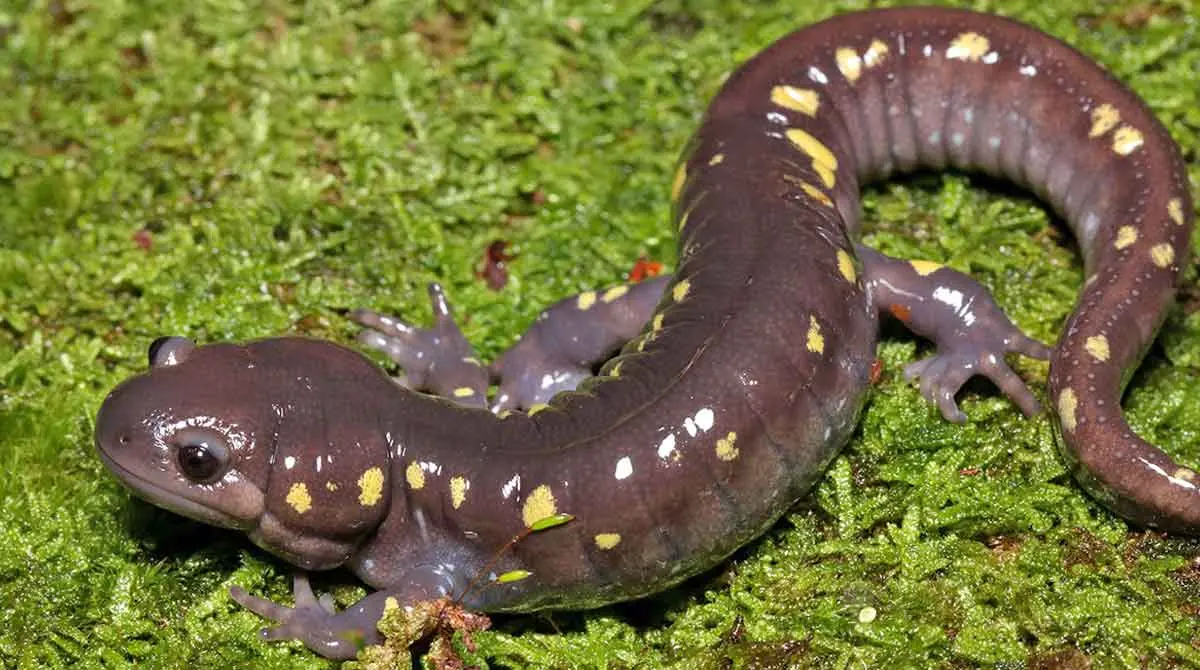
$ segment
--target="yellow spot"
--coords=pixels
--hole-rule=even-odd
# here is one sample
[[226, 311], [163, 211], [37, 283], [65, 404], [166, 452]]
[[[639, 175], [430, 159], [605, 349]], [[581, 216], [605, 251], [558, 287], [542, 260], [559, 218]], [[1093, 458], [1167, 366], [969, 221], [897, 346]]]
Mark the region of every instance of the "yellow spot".
[[1136, 242], [1138, 238], [1137, 230], [1133, 227], [1128, 225], [1121, 227], [1117, 232], [1117, 236], [1113, 246], [1118, 250], [1123, 250]]
[[304, 514], [312, 508], [312, 500], [305, 484], [301, 482], [292, 484], [286, 497], [285, 501], [294, 509], [297, 514]]
[[862, 59], [865, 65], [869, 68], [874, 67], [883, 63], [889, 51], [887, 44], [877, 39], [872, 41], [868, 48], [863, 54]]
[[546, 409], [550, 406], [546, 403], [534, 403], [528, 408], [527, 412], [530, 417]]
[[1120, 120], [1120, 115], [1118, 110], [1110, 104], [1102, 104], [1094, 109], [1091, 114], [1092, 126], [1089, 132], [1089, 137], [1094, 138], [1106, 133], [1116, 126]]
[[660, 313], [655, 315], [651, 322], [652, 328], [652, 332], [657, 332], [661, 330], [663, 326], [664, 318], [664, 314]]
[[470, 482], [464, 476], [456, 476], [450, 479], [450, 492], [452, 505], [454, 509], [459, 509], [465, 501]]
[[1112, 147], [1113, 151], [1120, 155], [1127, 155], [1143, 145], [1143, 137], [1141, 132], [1127, 125], [1121, 127], [1114, 133]]
[[716, 453], [719, 459], [726, 461], [731, 461], [737, 458], [739, 451], [735, 446], [737, 436], [736, 433], [731, 431], [723, 438], [717, 440], [716, 447]]
[[852, 48], [840, 48], [835, 51], [835, 59], [839, 70], [848, 81], [853, 83], [860, 77], [862, 68], [862, 62], [859, 56]]
[[709, 166], [715, 166], [719, 164], [723, 161], [725, 157], [723, 153], [718, 153], [713, 155], [709, 162]]
[[915, 260], [910, 261], [910, 265], [917, 274], [923, 277], [928, 276], [933, 273], [942, 268], [942, 264], [925, 260]]
[[771, 101], [778, 106], [801, 112], [811, 117], [815, 117], [819, 108], [820, 102], [818, 93], [809, 89], [803, 89], [785, 85], [780, 85], [773, 88], [771, 92]]
[[1160, 268], [1166, 268], [1170, 266], [1174, 260], [1174, 248], [1168, 243], [1161, 243], [1151, 248], [1150, 253], [1153, 263]]
[[496, 414], [499, 419], [505, 419], [513, 414], [512, 410], [507, 409], [503, 409]]
[[946, 53], [946, 58], [972, 62], [979, 61], [990, 48], [990, 42], [986, 37], [974, 32], [967, 32], [959, 35], [952, 41]]
[[1058, 401], [1058, 412], [1063, 426], [1069, 433], [1075, 430], [1077, 423], [1076, 417], [1077, 399], [1073, 390], [1068, 388], [1061, 391]]
[[618, 285], [607, 290], [601, 295], [601, 300], [606, 303], [610, 303], [618, 299], [623, 296], [629, 291], [629, 287], [625, 285]]
[[801, 182], [800, 185], [802, 189], [805, 193], [818, 202], [828, 207], [832, 207], [834, 202], [822, 191], [816, 187], [806, 182]]
[[597, 547], [602, 550], [609, 550], [617, 546], [621, 541], [621, 535], [616, 533], [602, 533], [594, 536], [594, 541]]
[[525, 499], [522, 512], [522, 518], [526, 527], [531, 527], [537, 522], [557, 513], [556, 501], [550, 487], [546, 485], [539, 485]]
[[810, 327], [807, 333], [806, 344], [808, 351], [819, 354], [823, 353], [824, 347], [824, 338], [821, 332], [819, 323], [814, 316], [810, 316]]
[[687, 176], [687, 171], [686, 160], [678, 166], [671, 188], [671, 201], [677, 201], [683, 189]]
[[856, 269], [852, 258], [844, 249], [838, 249], [836, 254], [838, 267], [839, 271], [848, 282], [854, 283], [857, 278]]
[[1109, 343], [1106, 337], [1102, 335], [1088, 337], [1085, 343], [1085, 349], [1096, 359], [1101, 362], [1105, 362], [1109, 359], [1110, 353]]
[[672, 296], [675, 302], [681, 302], [687, 295], [690, 289], [690, 280], [684, 279], [676, 283], [672, 290]]
[[1170, 219], [1177, 225], [1184, 225], [1184, 218], [1182, 206], [1182, 200], [1179, 198], [1174, 198], [1168, 202], [1167, 208]]
[[339, 487], [337, 483], [331, 480], [325, 482], [325, 487], [329, 492], [336, 492]]
[[597, 297], [596, 293], [593, 291], [586, 291], [578, 295], [577, 300], [577, 305], [578, 309], [585, 311], [591, 308], [595, 304]]
[[425, 475], [418, 463], [412, 462], [407, 467], [405, 472], [407, 482], [412, 490], [421, 490], [425, 485]]
[[363, 472], [357, 482], [360, 490], [359, 499], [360, 504], [364, 506], [373, 506], [377, 504], [382, 497], [384, 478], [383, 473], [380, 467], [372, 467]]
[[826, 188], [833, 188], [836, 182], [835, 174], [838, 167], [838, 161], [830, 149], [819, 140], [810, 134], [800, 129], [790, 129], [785, 133], [789, 141], [812, 159], [812, 167], [818, 174]]
[[482, 363], [477, 359], [473, 357], [463, 357], [462, 362], [472, 365], [477, 366], [482, 366]]
[[1196, 472], [1188, 468], [1180, 467], [1173, 474], [1174, 478], [1190, 482], [1196, 482], [1197, 476]]
[[452, 392], [453, 396], [457, 398], [466, 398], [475, 395], [475, 391], [470, 387], [457, 387]]
[[620, 369], [622, 365], [623, 361], [619, 361], [614, 364], [610, 370], [609, 369], [608, 375], [612, 377], [620, 377]]
[[398, 600], [393, 596], [388, 596], [385, 598], [384, 611], [386, 612], [392, 610], [398, 609], [400, 606]]

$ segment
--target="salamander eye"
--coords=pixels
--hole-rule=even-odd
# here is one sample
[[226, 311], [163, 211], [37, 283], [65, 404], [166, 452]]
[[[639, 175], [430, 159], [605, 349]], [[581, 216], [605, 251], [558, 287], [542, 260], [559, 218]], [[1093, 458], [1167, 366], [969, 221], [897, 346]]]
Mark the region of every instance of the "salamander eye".
[[210, 430], [191, 428], [180, 432], [174, 439], [176, 450], [176, 459], [179, 470], [187, 479], [198, 484], [208, 484], [220, 479], [228, 469], [230, 462], [229, 449], [221, 436]]
[[195, 348], [194, 342], [186, 338], [178, 336], [164, 336], [156, 339], [152, 342], [148, 350], [149, 367], [153, 368], [174, 365], [184, 361]]

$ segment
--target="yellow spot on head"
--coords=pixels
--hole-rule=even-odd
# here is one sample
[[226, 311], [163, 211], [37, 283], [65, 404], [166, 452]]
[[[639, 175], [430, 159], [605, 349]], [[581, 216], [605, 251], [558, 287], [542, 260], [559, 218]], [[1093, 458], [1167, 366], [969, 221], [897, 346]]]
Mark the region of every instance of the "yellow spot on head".
[[372, 467], [363, 472], [357, 483], [360, 489], [359, 500], [360, 504], [364, 506], [374, 506], [379, 502], [382, 496], [384, 481], [383, 473], [380, 467]]
[[1150, 248], [1150, 253], [1153, 263], [1160, 268], [1168, 268], [1174, 260], [1175, 255], [1173, 247], [1168, 243], [1161, 243]]
[[838, 167], [837, 159], [829, 148], [819, 140], [802, 129], [789, 129], [785, 134], [789, 141], [812, 159], [812, 167], [817, 173], [826, 188], [833, 188], [836, 183], [836, 171]]
[[919, 276], [925, 277], [935, 272], [943, 267], [941, 264], [935, 262], [924, 260], [915, 260], [910, 261], [910, 265]]
[[672, 296], [675, 302], [681, 302], [687, 295], [690, 289], [690, 280], [684, 279], [676, 283], [672, 290]]
[[709, 166], [715, 166], [719, 164], [723, 161], [725, 157], [723, 153], [718, 153], [713, 155], [709, 162]]
[[990, 42], [986, 37], [974, 32], [967, 32], [959, 35], [953, 40], [946, 52], [946, 58], [972, 62], [978, 61], [986, 54], [990, 47]]
[[819, 93], [809, 89], [803, 89], [786, 85], [781, 85], [773, 87], [770, 97], [772, 103], [781, 107], [803, 113], [811, 117], [815, 117], [820, 105]]
[[601, 295], [601, 300], [606, 303], [610, 303], [625, 295], [629, 290], [628, 285], [618, 285], [607, 290]]
[[815, 317], [810, 315], [810, 325], [806, 339], [806, 347], [810, 352], [819, 354], [823, 353], [824, 347], [824, 338], [821, 332], [819, 324]]
[[595, 304], [597, 297], [596, 293], [593, 291], [586, 291], [579, 294], [577, 298], [577, 305], [578, 309], [585, 311], [591, 308]]
[[1138, 238], [1137, 230], [1134, 227], [1126, 225], [1118, 229], [1116, 239], [1113, 246], [1118, 250], [1123, 250], [1136, 242]]
[[862, 60], [869, 69], [883, 63], [889, 51], [887, 44], [880, 40], [876, 39], [870, 43], [868, 49], [863, 53]]
[[1184, 225], [1184, 218], [1182, 202], [1181, 198], [1173, 198], [1168, 203], [1167, 208], [1170, 219], [1177, 225]]
[[1196, 482], [1197, 478], [1197, 472], [1185, 467], [1180, 467], [1171, 475], [1175, 478], [1190, 482]]
[[838, 249], [836, 254], [838, 267], [840, 274], [849, 282], [854, 283], [857, 278], [857, 274], [853, 259], [844, 249]]
[[664, 314], [658, 312], [653, 318], [651, 324], [652, 328], [652, 332], [657, 332], [661, 330], [663, 326], [664, 318]]
[[687, 168], [686, 161], [682, 161], [678, 167], [672, 183], [671, 192], [671, 201], [677, 201], [682, 191], [687, 178]]
[[1076, 413], [1077, 407], [1077, 399], [1074, 392], [1071, 388], [1067, 388], [1060, 393], [1058, 401], [1058, 413], [1063, 427], [1069, 432], [1074, 431], [1077, 425]]
[[1121, 127], [1114, 133], [1113, 138], [1112, 147], [1113, 151], [1122, 156], [1127, 155], [1142, 146], [1143, 142], [1143, 137], [1141, 132], [1127, 125]]
[[304, 514], [312, 508], [312, 500], [305, 483], [300, 482], [292, 484], [286, 497], [285, 501], [294, 509], [297, 514]]
[[457, 387], [452, 392], [453, 396], [457, 398], [465, 398], [470, 397], [475, 395], [475, 391], [470, 387]]
[[724, 461], [731, 461], [737, 458], [739, 450], [735, 445], [737, 436], [736, 432], [731, 431], [723, 438], [717, 440], [715, 449], [717, 457]]
[[594, 536], [594, 541], [597, 547], [602, 550], [610, 550], [617, 546], [621, 541], [621, 535], [616, 533], [602, 533]]
[[546, 403], [534, 403], [528, 408], [527, 412], [529, 416], [532, 416], [543, 410], [548, 409], [549, 405]]
[[522, 519], [526, 527], [531, 527], [537, 522], [557, 513], [556, 500], [549, 486], [541, 485], [531, 491], [524, 501], [522, 512]]
[[862, 62], [855, 50], [851, 48], [844, 47], [838, 48], [835, 52], [835, 59], [839, 70], [842, 74], [849, 82], [853, 83], [860, 77], [862, 68]]
[[1085, 349], [1097, 360], [1101, 362], [1105, 362], [1109, 360], [1110, 352], [1109, 343], [1106, 337], [1102, 335], [1088, 337], [1085, 343]]
[[425, 474], [417, 462], [412, 462], [407, 467], [405, 472], [407, 484], [414, 490], [421, 490], [425, 485]]
[[452, 477], [450, 481], [450, 490], [452, 507], [458, 510], [465, 501], [469, 485], [469, 481], [461, 475]]
[[806, 182], [801, 182], [800, 186], [805, 193], [821, 204], [828, 207], [832, 207], [834, 202], [822, 191], [816, 187]]
[[1095, 138], [1109, 131], [1118, 124], [1120, 117], [1119, 111], [1111, 105], [1106, 103], [1098, 106], [1091, 113], [1092, 126], [1089, 132], [1089, 138]]

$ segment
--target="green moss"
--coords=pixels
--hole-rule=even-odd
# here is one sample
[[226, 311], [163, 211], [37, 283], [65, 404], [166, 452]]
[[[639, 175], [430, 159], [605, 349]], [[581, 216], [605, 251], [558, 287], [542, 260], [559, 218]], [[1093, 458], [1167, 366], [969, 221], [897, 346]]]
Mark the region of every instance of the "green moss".
[[[288, 569], [232, 534], [210, 530], [134, 501], [102, 468], [91, 447], [92, 416], [107, 389], [142, 366], [146, 344], [164, 332], [208, 341], [300, 332], [349, 342], [354, 331], [338, 310], [362, 305], [422, 318], [426, 281], [443, 282], [485, 356], [501, 351], [546, 304], [573, 292], [618, 281], [641, 253], [672, 264], [673, 242], [666, 219], [671, 165], [725, 71], [789, 29], [865, 3], [845, 1], [819, 8], [732, 2], [527, 2], [489, 10], [486, 3], [376, 2], [96, 2], [46, 0], [0, 8], [0, 315], [0, 603], [0, 665], [7, 667], [329, 667], [296, 645], [265, 645], [254, 636], [261, 622], [228, 600], [231, 582], [276, 599], [288, 598]], [[1134, 531], [1097, 506], [1066, 476], [1045, 418], [1026, 422], [985, 383], [970, 388], [965, 427], [945, 424], [897, 374], [925, 348], [897, 332], [880, 349], [886, 372], [857, 436], [805, 504], [723, 567], [659, 598], [593, 613], [499, 618], [468, 659], [492, 667], [1036, 667], [1200, 667], [1198, 544]], [[1026, 195], [988, 190], [984, 181], [952, 175], [913, 178], [867, 192], [868, 241], [891, 253], [942, 261], [981, 278], [1021, 326], [1052, 341], [1081, 282], [1079, 261], [1041, 206]], [[1185, 148], [1194, 184], [1200, 176], [1200, 32], [1186, 2], [982, 0], [969, 4], [1030, 20], [1097, 57], [1146, 98]], [[1194, 267], [1185, 292], [1193, 313], [1177, 307], [1127, 395], [1128, 417], [1138, 432], [1194, 465], [1200, 464], [1200, 318]], [[513, 242], [512, 281], [498, 294], [473, 277], [474, 265], [494, 238]], [[343, 574], [324, 579], [346, 603], [363, 593]], [[1018, 372], [1040, 384], [1046, 366], [1022, 360]]]

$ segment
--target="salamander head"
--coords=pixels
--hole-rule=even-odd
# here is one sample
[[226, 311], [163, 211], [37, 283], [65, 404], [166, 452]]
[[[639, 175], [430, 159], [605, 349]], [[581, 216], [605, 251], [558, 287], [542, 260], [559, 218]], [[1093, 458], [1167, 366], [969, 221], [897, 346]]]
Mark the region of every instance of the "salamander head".
[[393, 384], [362, 356], [330, 343], [297, 338], [264, 340], [241, 345], [222, 344], [197, 346], [182, 337], [156, 339], [149, 352], [150, 370], [123, 382], [107, 396], [97, 416], [95, 440], [102, 462], [127, 486], [150, 503], [202, 522], [245, 531], [256, 544], [307, 570], [339, 566], [381, 521], [389, 508], [389, 436], [381, 434], [376, 408]]

